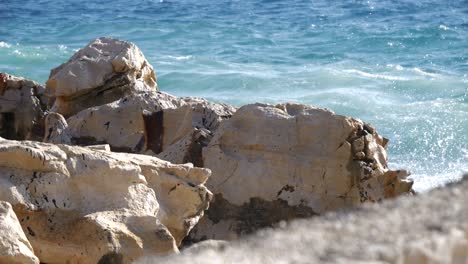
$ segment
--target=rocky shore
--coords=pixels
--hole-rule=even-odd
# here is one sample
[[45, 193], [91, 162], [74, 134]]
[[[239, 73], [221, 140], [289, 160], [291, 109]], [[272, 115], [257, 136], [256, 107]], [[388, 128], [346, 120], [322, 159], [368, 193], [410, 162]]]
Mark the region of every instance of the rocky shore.
[[[396, 250], [386, 242], [376, 243], [375, 255], [354, 253], [380, 239], [391, 239], [404, 229], [393, 228], [390, 219], [409, 225], [413, 218], [412, 208], [405, 209], [408, 204], [427, 213], [431, 203], [423, 199], [431, 194], [381, 203], [384, 199], [413, 195], [412, 182], [407, 179], [408, 171], [388, 168], [386, 147], [389, 142], [371, 125], [355, 118], [338, 115], [329, 110], [295, 103], [272, 105], [259, 103], [236, 107], [193, 97], [178, 97], [159, 91], [153, 68], [135, 44], [110, 38], [98, 38], [77, 52], [65, 63], [52, 70], [45, 85], [0, 72], [0, 233], [0, 263], [130, 263], [134, 261], [157, 261], [182, 262], [194, 257], [195, 261], [215, 263], [234, 260], [251, 263], [280, 261], [291, 262], [379, 261], [394, 263], [434, 263], [415, 258], [418, 262], [408, 262], [400, 244]], [[458, 252], [450, 258], [441, 255], [441, 260], [466, 261], [467, 257], [459, 252], [466, 244], [466, 227], [451, 226], [441, 230], [443, 239], [458, 238], [439, 252]], [[147, 257], [172, 255], [191, 245], [190, 249], [179, 257], [156, 260]], [[343, 216], [332, 212], [353, 209], [363, 204], [376, 204]], [[340, 239], [350, 244], [350, 251], [342, 252], [334, 241]], [[268, 231], [249, 237], [256, 231], [280, 225], [279, 231]], [[426, 249], [434, 241], [424, 235], [422, 241], [421, 248]], [[283, 228], [290, 220], [309, 217], [313, 219], [294, 223]], [[219, 241], [240, 239], [240, 243], [229, 244]], [[281, 257], [264, 258], [273, 250]], [[463, 190], [466, 183], [445, 191]], [[412, 237], [409, 231], [401, 241], [410, 241]], [[290, 247], [296, 247], [289, 255], [284, 250]], [[430, 215], [418, 218], [414, 221], [425, 221]], [[390, 213], [385, 221], [378, 217]], [[384, 257], [377, 257], [380, 248]], [[398, 214], [410, 214], [399, 219]], [[443, 207], [443, 198], [437, 206]]]
[[322, 263], [394, 263], [405, 264], [454, 263], [463, 264], [468, 263], [468, 196], [468, 173], [462, 181], [413, 197], [403, 197], [378, 204], [365, 205], [358, 209], [326, 213], [325, 215], [305, 220], [296, 220], [290, 223], [282, 223], [274, 229], [265, 229], [252, 236], [235, 242], [211, 241], [203, 242], [184, 251], [180, 255], [163, 258], [148, 257], [136, 262], [140, 264], [159, 263]]

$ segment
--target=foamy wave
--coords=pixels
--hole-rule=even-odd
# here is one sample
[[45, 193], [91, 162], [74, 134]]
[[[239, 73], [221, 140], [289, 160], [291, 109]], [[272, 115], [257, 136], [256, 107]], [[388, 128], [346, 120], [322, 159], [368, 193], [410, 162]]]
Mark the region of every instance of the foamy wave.
[[462, 153], [463, 153], [465, 159], [468, 161], [468, 149], [462, 149]]
[[10, 48], [11, 46], [12, 45], [5, 42], [1, 41], [0, 44], [0, 48], [6, 47], [4, 48]]
[[419, 74], [420, 75], [427, 76], [433, 78], [437, 78], [441, 77], [441, 75], [436, 73], [431, 73], [423, 70], [417, 67], [411, 68], [406, 68], [398, 64], [387, 64], [386, 66], [393, 69], [400, 71], [407, 71]]
[[412, 72], [413, 71], [422, 75], [427, 76], [434, 78], [437, 78], [441, 76], [438, 74], [426, 72], [420, 69], [421, 68], [414, 67], [416, 68], [412, 68]]
[[23, 56], [24, 54], [20, 51], [17, 49], [13, 51], [13, 53], [18, 55]]
[[397, 76], [388, 75], [380, 74], [374, 74], [365, 72], [358, 70], [353, 69], [349, 70], [344, 70], [343, 72], [347, 73], [356, 74], [360, 76], [376, 79], [381, 79], [395, 81], [405, 81], [409, 80], [408, 78]]
[[444, 25], [440, 25], [439, 28], [440, 29], [445, 31], [449, 29], [450, 28]]
[[184, 56], [174, 56], [168, 55], [167, 58], [178, 60], [188, 60], [192, 58], [192, 55]]
[[443, 186], [451, 182], [455, 182], [461, 179], [464, 172], [462, 169], [461, 171], [452, 173], [442, 174], [429, 175], [423, 174], [416, 175], [412, 175], [409, 177], [415, 181], [413, 187], [416, 192], [423, 192], [439, 187]]
[[404, 67], [398, 64], [387, 64], [387, 67], [389, 67], [397, 70], [400, 71], [404, 70]]

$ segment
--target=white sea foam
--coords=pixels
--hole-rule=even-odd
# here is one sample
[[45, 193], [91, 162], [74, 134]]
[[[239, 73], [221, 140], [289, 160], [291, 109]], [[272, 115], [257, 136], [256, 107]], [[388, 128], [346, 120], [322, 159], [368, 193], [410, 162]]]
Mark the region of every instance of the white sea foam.
[[182, 56], [174, 56], [168, 55], [167, 58], [178, 60], [188, 60], [192, 59], [192, 55]]
[[463, 153], [465, 159], [468, 161], [468, 149], [462, 149], [462, 153]]
[[444, 30], [445, 30], [445, 31], [449, 29], [450, 28], [444, 25], [440, 25], [439, 28], [439, 29]]
[[393, 68], [399, 71], [405, 70], [404, 69], [404, 67], [398, 64], [387, 64], [387, 67]]
[[414, 184], [413, 187], [417, 192], [422, 192], [430, 190], [434, 188], [446, 185], [446, 184], [451, 182], [455, 182], [461, 179], [464, 172], [461, 169], [461, 171], [457, 173], [453, 173], [434, 175], [425, 175], [427, 174], [413, 175], [409, 177], [414, 180]]
[[1, 41], [0, 42], [0, 48], [10, 48], [11, 46], [12, 45], [5, 42]]
[[435, 73], [431, 73], [423, 70], [417, 67], [410, 68], [406, 68], [398, 64], [387, 64], [386, 66], [393, 69], [400, 71], [406, 71], [416, 73], [420, 75], [427, 76], [433, 78], [440, 78], [442, 75]]
[[382, 74], [377, 74], [369, 73], [362, 71], [354, 69], [350, 69], [352, 70], [343, 70], [343, 72], [353, 74], [357, 74], [357, 75], [369, 78], [377, 79], [381, 79], [395, 81], [405, 81], [410, 80], [407, 78], [399, 76], [395, 76]]
[[411, 70], [415, 72], [422, 75], [427, 76], [434, 78], [437, 78], [441, 76], [441, 75], [435, 73], [431, 73], [424, 71], [419, 68], [416, 67]]

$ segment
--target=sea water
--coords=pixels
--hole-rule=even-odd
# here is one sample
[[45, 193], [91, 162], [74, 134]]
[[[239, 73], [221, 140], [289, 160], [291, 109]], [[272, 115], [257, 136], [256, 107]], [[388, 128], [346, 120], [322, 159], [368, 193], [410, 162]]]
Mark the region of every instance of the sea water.
[[217, 102], [225, 102], [238, 106], [255, 102], [279, 103], [289, 101], [329, 108], [337, 113], [359, 118], [376, 126], [379, 132], [390, 140], [388, 151], [391, 168], [406, 168], [412, 172], [416, 190], [422, 191], [459, 178], [468, 168], [468, 2], [464, 0], [381, 0], [375, 1], [233, 0], [115, 0], [111, 1], [85, 0], [0, 0], [0, 71], [43, 82], [47, 80], [50, 69], [59, 65], [94, 38], [108, 36], [130, 41], [138, 45], [155, 68], [160, 89], [179, 96], [201, 96]]

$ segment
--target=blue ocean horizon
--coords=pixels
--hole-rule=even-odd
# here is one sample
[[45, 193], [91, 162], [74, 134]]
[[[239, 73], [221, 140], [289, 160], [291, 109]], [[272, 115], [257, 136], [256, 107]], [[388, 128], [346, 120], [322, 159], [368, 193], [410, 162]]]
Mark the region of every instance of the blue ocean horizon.
[[133, 42], [141, 49], [156, 71], [160, 90], [179, 96], [200, 96], [218, 102], [224, 102], [238, 106], [255, 102], [277, 103], [286, 102], [298, 102], [328, 108], [339, 114], [355, 117], [374, 125], [380, 134], [390, 139], [388, 150], [390, 168], [405, 168], [412, 172], [416, 190], [423, 191], [460, 178], [463, 173], [468, 171], [468, 3], [462, 0], [450, 1], [419, 0], [413, 1], [325, 1], [279, 1], [253, 0], [249, 1], [167, 0], [102, 1], [14, 0], [0, 0], [0, 71], [42, 82], [47, 81], [50, 70], [64, 62], [77, 51], [95, 38], [106, 36]]

